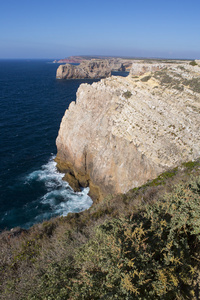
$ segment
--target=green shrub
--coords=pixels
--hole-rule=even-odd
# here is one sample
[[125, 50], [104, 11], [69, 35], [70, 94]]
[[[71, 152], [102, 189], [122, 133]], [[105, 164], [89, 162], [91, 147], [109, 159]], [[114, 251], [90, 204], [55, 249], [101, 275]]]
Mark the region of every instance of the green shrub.
[[150, 74], [149, 76], [146, 76], [140, 79], [142, 82], [146, 82], [151, 78]]
[[192, 66], [196, 66], [197, 64], [195, 60], [191, 61], [189, 64]]
[[132, 95], [133, 94], [129, 91], [127, 91], [123, 93], [123, 97], [125, 97], [127, 99], [131, 97]]

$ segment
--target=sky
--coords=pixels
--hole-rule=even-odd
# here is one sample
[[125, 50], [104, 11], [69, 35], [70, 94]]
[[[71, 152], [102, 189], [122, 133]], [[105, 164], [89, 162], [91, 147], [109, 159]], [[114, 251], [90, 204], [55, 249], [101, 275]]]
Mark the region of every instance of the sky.
[[95, 55], [135, 57], [175, 58], [200, 59], [200, 0], [170, 0], [166, 1], [160, 0], [103, 0], [99, 1], [95, 0], [64, 0], [0, 0], [0, 58], [7, 59], [14, 58], [37, 58], [58, 59], [67, 57], [73, 55]]

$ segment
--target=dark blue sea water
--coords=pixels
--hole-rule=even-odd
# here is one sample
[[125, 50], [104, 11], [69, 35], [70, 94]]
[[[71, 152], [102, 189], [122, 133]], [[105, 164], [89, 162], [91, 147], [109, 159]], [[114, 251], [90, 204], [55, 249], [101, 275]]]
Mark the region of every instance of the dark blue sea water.
[[[93, 201], [87, 195], [89, 189], [85, 189], [80, 193], [76, 193], [69, 187], [68, 183], [62, 180], [63, 174], [57, 172], [54, 160], [56, 153], [56, 147], [55, 143], [61, 120], [71, 101], [75, 101], [76, 97], [76, 92], [80, 84], [84, 82], [91, 84], [93, 80], [56, 80], [56, 70], [58, 65], [45, 60], [0, 60], [0, 177], [0, 231], [6, 228], [9, 229], [18, 226], [24, 228], [28, 228], [34, 224], [58, 215], [67, 215], [68, 212], [79, 212], [90, 207]], [[115, 75], [127, 76], [125, 72], [115, 73]]]
[[55, 142], [62, 117], [70, 102], [76, 99], [76, 93], [77, 89], [82, 82], [92, 83], [92, 80], [56, 80], [56, 71], [58, 65], [44, 60], [0, 60], [0, 67], [0, 170], [0, 230], [17, 226], [27, 228], [35, 223], [57, 215], [65, 215], [69, 212], [78, 212], [90, 207], [92, 201], [87, 195], [87, 188], [80, 193], [74, 193], [67, 183], [62, 180], [63, 174], [58, 173], [56, 169], [56, 165], [53, 159], [56, 154], [56, 149]]

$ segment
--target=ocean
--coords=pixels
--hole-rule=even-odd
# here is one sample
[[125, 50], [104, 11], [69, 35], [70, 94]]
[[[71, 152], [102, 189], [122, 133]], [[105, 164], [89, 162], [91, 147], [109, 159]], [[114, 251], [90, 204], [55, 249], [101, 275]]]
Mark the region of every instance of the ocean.
[[[46, 60], [0, 60], [0, 139], [1, 143], [0, 150], [0, 231], [6, 229], [10, 229], [17, 226], [24, 228], [28, 228], [34, 224], [51, 218], [60, 215], [66, 216], [70, 212], [79, 212], [89, 208], [92, 204], [92, 200], [88, 195], [88, 188], [84, 189], [80, 193], [75, 193], [67, 183], [61, 179], [65, 175], [58, 172], [54, 160], [56, 153], [56, 138], [58, 134], [60, 123], [65, 111], [71, 102], [76, 100], [76, 91], [81, 83], [87, 83], [91, 84], [94, 80], [56, 80], [56, 70], [59, 64], [54, 64]], [[126, 73], [121, 73], [122, 76], [126, 76]], [[115, 72], [115, 76], [121, 74]]]

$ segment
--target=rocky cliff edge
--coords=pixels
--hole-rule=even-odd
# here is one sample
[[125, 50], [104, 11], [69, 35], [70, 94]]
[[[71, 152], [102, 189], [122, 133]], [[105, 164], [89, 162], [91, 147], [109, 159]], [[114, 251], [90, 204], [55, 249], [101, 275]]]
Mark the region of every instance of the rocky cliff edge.
[[90, 186], [90, 193], [93, 199], [101, 199], [109, 193], [124, 193], [130, 189], [141, 185], [157, 176], [162, 172], [178, 165], [183, 162], [195, 159], [200, 156], [200, 65], [193, 66], [188, 63], [174, 64], [164, 68], [160, 68], [156, 71], [134, 76], [132, 72], [128, 77], [110, 77], [92, 85], [83, 84], [78, 88], [76, 103], [72, 102], [66, 111], [61, 123], [58, 137], [56, 142], [58, 151], [56, 160], [59, 169], [67, 174], [69, 181], [76, 182], [75, 186]]

